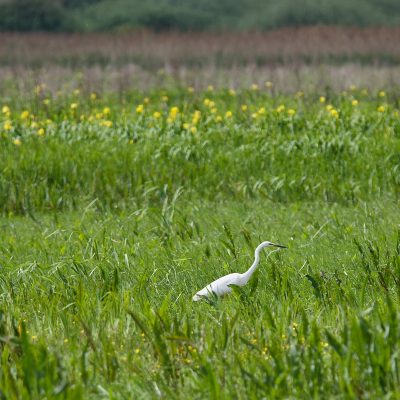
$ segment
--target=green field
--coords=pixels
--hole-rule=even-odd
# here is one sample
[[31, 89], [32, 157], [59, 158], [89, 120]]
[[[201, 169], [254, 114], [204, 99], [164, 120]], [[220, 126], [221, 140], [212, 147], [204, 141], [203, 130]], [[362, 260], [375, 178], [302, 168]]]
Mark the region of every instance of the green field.
[[[351, 88], [344, 92], [280, 94], [271, 83], [240, 90], [183, 88], [174, 85], [142, 93], [126, 90], [121, 97], [111, 93], [92, 93], [77, 89], [50, 93], [43, 84], [24, 96], [10, 90], [3, 98], [0, 120], [0, 398], [70, 398], [211, 399], [312, 398], [396, 398], [400, 396], [400, 230], [399, 219], [400, 167], [400, 120], [397, 93]], [[264, 253], [257, 273], [247, 286], [222, 299], [192, 303], [192, 295], [211, 281], [229, 272], [243, 272], [252, 264], [254, 248], [265, 239], [288, 245], [288, 249], [273, 254], [267, 261]]]

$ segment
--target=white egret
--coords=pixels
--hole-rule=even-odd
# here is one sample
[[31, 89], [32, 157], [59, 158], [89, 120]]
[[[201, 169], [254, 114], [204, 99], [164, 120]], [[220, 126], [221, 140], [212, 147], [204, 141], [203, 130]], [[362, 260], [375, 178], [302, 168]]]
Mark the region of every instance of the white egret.
[[273, 243], [268, 241], [263, 241], [255, 250], [255, 258], [253, 263], [249, 269], [243, 274], [238, 273], [234, 273], [226, 275], [214, 281], [196, 293], [193, 297], [193, 301], [198, 301], [202, 299], [210, 296], [215, 295], [219, 297], [232, 291], [230, 285], [245, 286], [255, 271], [259, 263], [260, 255], [260, 251], [264, 248], [270, 246], [280, 248], [288, 248], [285, 246]]

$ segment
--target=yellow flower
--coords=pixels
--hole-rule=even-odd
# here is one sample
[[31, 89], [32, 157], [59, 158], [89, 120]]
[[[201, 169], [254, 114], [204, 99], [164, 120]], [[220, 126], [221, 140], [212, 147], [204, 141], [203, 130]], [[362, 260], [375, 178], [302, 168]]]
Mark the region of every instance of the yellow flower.
[[79, 89], [75, 89], [73, 92], [74, 95], [77, 96], [80, 94], [80, 90]]
[[10, 131], [13, 127], [11, 121], [8, 120], [4, 122], [3, 127], [5, 131]]
[[260, 115], [264, 115], [266, 114], [266, 110], [265, 107], [262, 107], [256, 112]]
[[295, 97], [298, 98], [300, 98], [304, 96], [304, 92], [303, 91], [299, 91], [297, 92]]
[[143, 102], [145, 103], [143, 104], [148, 104], [150, 102], [149, 98], [145, 97], [147, 98], [144, 98]]
[[247, 111], [248, 107], [247, 105], [243, 105], [242, 104], [241, 109], [243, 112]]
[[73, 110], [77, 109], [78, 105], [77, 103], [72, 103], [70, 106], [71, 110]]
[[328, 112], [332, 110], [333, 108], [334, 107], [330, 104], [329, 103], [326, 107], [326, 109]]
[[187, 88], [188, 93], [193, 93], [194, 92], [194, 88], [190, 86]]
[[297, 112], [293, 109], [288, 109], [287, 112], [288, 115], [291, 116], [295, 115], [296, 113]]
[[95, 119], [102, 119], [103, 117], [103, 113], [96, 113], [95, 117], [97, 118]]
[[236, 95], [236, 91], [234, 89], [230, 89], [229, 91], [229, 95], [231, 96], [235, 96]]
[[351, 91], [355, 91], [357, 88], [354, 84], [352, 85], [350, 85], [350, 89]]
[[259, 86], [257, 84], [253, 83], [251, 86], [251, 88], [254, 92], [255, 91], [259, 90]]
[[6, 105], [2, 107], [2, 113], [5, 114], [10, 114], [10, 108]]
[[211, 110], [211, 113], [215, 114], [217, 112], [217, 108], [216, 107], [212, 107], [214, 108], [211, 108], [210, 112]]
[[320, 96], [319, 101], [321, 104], [325, 103], [326, 99], [324, 96]]
[[166, 102], [167, 102], [169, 98], [167, 97], [169, 96], [163, 95], [162, 98], [163, 101]]
[[13, 143], [18, 146], [20, 146], [22, 143], [20, 139], [18, 138], [17, 138], [13, 140]]
[[225, 114], [225, 116], [227, 119], [231, 118], [233, 114], [232, 113], [229, 109]]
[[386, 95], [385, 91], [380, 91], [378, 94], [378, 96], [382, 98], [386, 96]]
[[169, 118], [172, 118], [170, 119], [175, 120], [177, 116], [179, 113], [179, 108], [175, 106], [171, 108], [169, 112]]
[[353, 99], [351, 103], [352, 105], [353, 106], [358, 106], [359, 103], [358, 100], [354, 99], [354, 101]]
[[43, 100], [43, 104], [47, 106], [50, 104], [50, 99], [47, 98]]
[[196, 110], [193, 114], [192, 120], [192, 124], [197, 125], [200, 120], [201, 116], [201, 112], [198, 110]]
[[34, 121], [31, 123], [31, 128], [35, 129], [36, 128], [38, 127], [38, 123]]
[[187, 130], [188, 130], [190, 126], [189, 127], [189, 123], [184, 123], [183, 126], [184, 129]]
[[265, 83], [265, 87], [268, 88], [272, 88], [273, 84], [271, 81], [266, 81]]
[[144, 109], [144, 108], [143, 104], [139, 104], [136, 108], [136, 113], [143, 113]]
[[102, 122], [101, 125], [106, 127], [111, 128], [113, 125], [112, 121], [108, 120], [106, 120]]
[[156, 110], [153, 114], [153, 117], [157, 119], [161, 118], [161, 113], [157, 111]]
[[221, 115], [217, 115], [215, 118], [216, 123], [217, 122], [221, 122], [222, 120], [222, 116]]
[[25, 110], [21, 113], [21, 119], [25, 120], [26, 118], [27, 120], [30, 114], [29, 111]]
[[95, 94], [94, 92], [90, 94], [90, 99], [94, 101], [95, 99], [96, 101], [97, 97], [96, 92]]
[[190, 128], [191, 133], [195, 134], [197, 132], [197, 128], [194, 126]]
[[335, 118], [338, 118], [339, 116], [339, 115], [337, 111], [337, 110], [332, 108], [330, 111], [330, 115]]
[[280, 105], [276, 108], [276, 112], [280, 113], [284, 111], [285, 109], [285, 105], [282, 104]]
[[209, 108], [214, 108], [215, 106], [215, 102], [210, 100], [208, 103]]
[[50, 119], [46, 119], [45, 123], [48, 125], [52, 124], [52, 120]]
[[40, 128], [37, 133], [39, 136], [44, 136], [45, 132], [46, 131], [42, 128]]
[[210, 100], [207, 98], [205, 98], [203, 102], [203, 103], [205, 106], [209, 106]]
[[251, 117], [254, 119], [257, 119], [259, 116], [259, 114], [257, 113], [252, 113]]
[[378, 107], [377, 111], [381, 113], [385, 112], [386, 110], [385, 106], [382, 105]]
[[214, 89], [213, 85], [209, 85], [207, 88], [208, 91], [214, 91]]
[[104, 115], [106, 115], [110, 114], [111, 111], [109, 107], [104, 107], [103, 110]]

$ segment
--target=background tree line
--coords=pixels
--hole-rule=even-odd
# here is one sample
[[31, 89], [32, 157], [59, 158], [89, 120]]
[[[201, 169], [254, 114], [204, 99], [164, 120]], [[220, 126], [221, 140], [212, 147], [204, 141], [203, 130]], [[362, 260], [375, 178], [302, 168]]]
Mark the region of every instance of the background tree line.
[[400, 0], [279, 0], [220, 0], [216, 2], [211, 0], [40, 0], [0, 0], [0, 31], [118, 31], [136, 28], [149, 28], [155, 30], [251, 30], [262, 30], [285, 26], [324, 24], [366, 26], [396, 25], [400, 23]]

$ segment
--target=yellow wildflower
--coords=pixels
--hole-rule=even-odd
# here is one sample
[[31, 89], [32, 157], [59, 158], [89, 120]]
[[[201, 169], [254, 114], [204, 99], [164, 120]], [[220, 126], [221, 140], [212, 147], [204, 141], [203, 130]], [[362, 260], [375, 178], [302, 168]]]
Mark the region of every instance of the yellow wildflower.
[[209, 85], [207, 88], [208, 91], [214, 91], [214, 89], [213, 85]]
[[93, 101], [97, 99], [97, 97], [96, 92], [95, 94], [94, 92], [90, 94], [90, 99]]
[[47, 98], [43, 100], [43, 104], [47, 106], [50, 104], [50, 99]]
[[11, 121], [8, 120], [4, 122], [3, 127], [5, 131], [10, 131], [13, 127]]
[[215, 119], [216, 122], [221, 122], [222, 120], [222, 116], [221, 115], [217, 115]]
[[290, 108], [290, 109], [287, 110], [287, 114], [290, 116], [292, 116], [296, 114], [296, 111], [295, 110]]
[[216, 107], [212, 107], [214, 108], [211, 108], [210, 112], [211, 110], [211, 113], [215, 114], [217, 112], [217, 108]]
[[190, 86], [187, 88], [188, 93], [193, 93], [194, 92], [194, 88]]
[[272, 88], [273, 84], [271, 81], [266, 81], [265, 83], [265, 87], [268, 88]]
[[169, 98], [167, 97], [169, 96], [163, 95], [162, 98], [163, 101], [166, 102], [167, 102]]
[[197, 132], [197, 128], [194, 126], [193, 125], [190, 129], [191, 133], [195, 134]]
[[30, 127], [34, 129], [38, 128], [38, 123], [34, 121], [33, 121], [30, 126], [32, 126]]
[[320, 96], [319, 101], [321, 104], [325, 103], [326, 99], [324, 96]]
[[104, 107], [103, 110], [104, 115], [109, 115], [111, 111], [109, 107]]
[[260, 115], [264, 115], [266, 114], [266, 110], [265, 107], [262, 107], [256, 112]]
[[254, 92], [255, 91], [259, 90], [259, 86], [257, 84], [253, 83], [251, 86], [251, 88]]
[[5, 114], [10, 114], [10, 112], [11, 112], [9, 107], [6, 105], [2, 107], [2, 113]]
[[229, 95], [231, 96], [235, 96], [236, 95], [236, 91], [234, 89], [230, 89], [229, 91]]
[[159, 111], [155, 111], [153, 114], [153, 117], [157, 119], [161, 118], [161, 113]]
[[198, 110], [196, 110], [193, 115], [192, 120], [192, 124], [197, 125], [200, 120], [201, 116], [201, 112]]
[[21, 113], [21, 119], [26, 120], [24, 119], [28, 119], [30, 114], [29, 111], [25, 110]]
[[326, 109], [328, 112], [332, 110], [333, 108], [334, 107], [330, 104], [329, 103], [326, 107]]
[[75, 89], [73, 92], [74, 95], [77, 96], [80, 94], [80, 90], [79, 89]]
[[46, 131], [42, 128], [40, 128], [37, 133], [39, 136], [44, 136], [45, 132]]
[[176, 118], [179, 113], [179, 108], [175, 106], [171, 108], [169, 112], [169, 116], [172, 120], [176, 119]]
[[205, 98], [203, 102], [203, 103], [205, 106], [209, 106], [210, 100], [207, 98]]
[[330, 115], [335, 118], [338, 118], [339, 116], [338, 112], [337, 110], [332, 108], [330, 111]]
[[248, 107], [247, 105], [243, 105], [242, 104], [241, 109], [243, 112], [247, 111]]
[[233, 114], [232, 113], [229, 109], [225, 114], [225, 116], [227, 119], [231, 118]]
[[284, 111], [285, 109], [285, 105], [282, 104], [280, 105], [276, 108], [276, 112], [280, 113]]
[[357, 104], [359, 103], [358, 100], [354, 99], [353, 99], [351, 103], [353, 107], [354, 105], [354, 107], [359, 105]]
[[189, 123], [184, 123], [183, 126], [184, 129], [187, 130], [188, 130], [190, 126]]
[[378, 107], [377, 111], [381, 113], [385, 112], [386, 110], [385, 106], [382, 105]]
[[380, 91], [378, 94], [378, 96], [382, 98], [386, 96], [386, 95], [385, 91]]
[[105, 120], [107, 121], [104, 121], [104, 126], [109, 127], [107, 128], [111, 128], [113, 126], [113, 122], [109, 120]]
[[144, 109], [144, 108], [143, 104], [139, 104], [136, 108], [136, 113], [139, 113], [137, 114], [143, 113]]
[[18, 138], [17, 138], [13, 140], [13, 143], [18, 146], [20, 146], [22, 143], [20, 139]]
[[77, 103], [72, 103], [70, 106], [71, 110], [73, 110], [77, 109], [78, 105]]
[[146, 97], [147, 98], [144, 98], [143, 102], [145, 103], [143, 104], [148, 104], [150, 101], [150, 99]]

